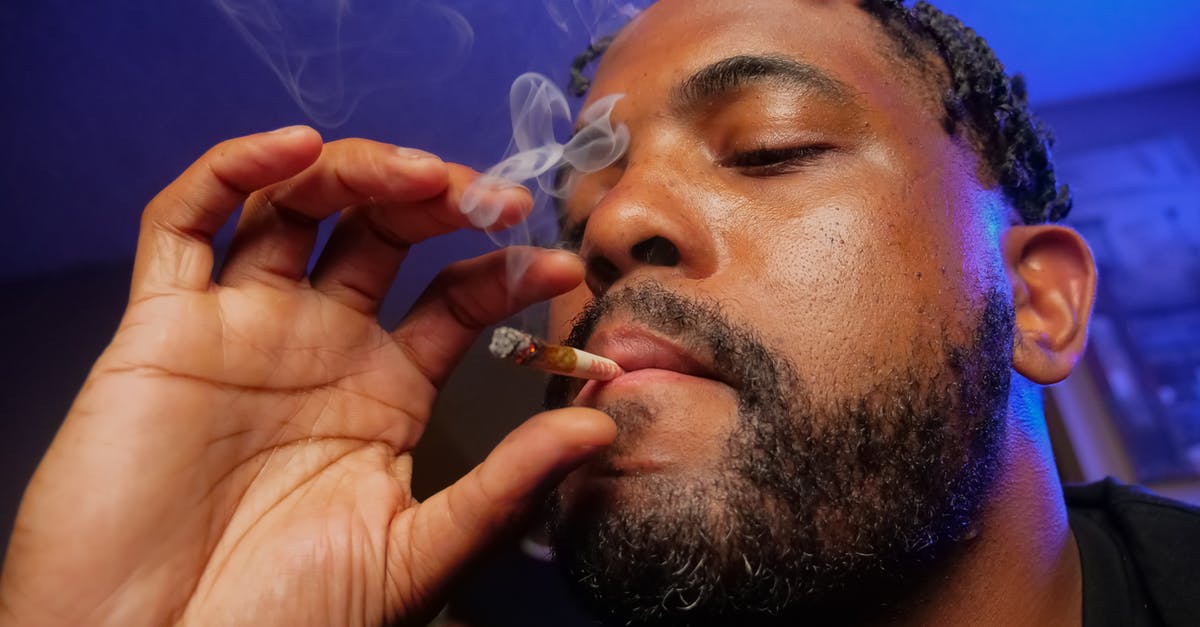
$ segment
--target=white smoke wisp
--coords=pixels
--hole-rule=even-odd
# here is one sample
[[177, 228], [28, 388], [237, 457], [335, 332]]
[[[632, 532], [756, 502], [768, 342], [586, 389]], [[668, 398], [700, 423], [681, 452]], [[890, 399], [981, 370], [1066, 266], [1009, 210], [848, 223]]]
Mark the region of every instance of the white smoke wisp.
[[571, 113], [564, 94], [548, 77], [535, 73], [526, 73], [516, 79], [509, 90], [513, 135], [507, 158], [490, 168], [465, 190], [460, 209], [477, 228], [489, 229], [495, 225], [502, 209], [496, 202], [489, 202], [488, 191], [516, 186], [528, 181], [535, 200], [533, 212], [521, 224], [499, 231], [488, 231], [496, 245], [508, 248], [508, 285], [515, 285], [526, 272], [531, 259], [512, 246], [523, 245], [544, 246], [554, 241], [558, 231], [558, 217], [552, 198], [563, 198], [569, 193], [576, 175], [600, 170], [618, 161], [629, 147], [629, 130], [623, 125], [613, 125], [611, 117], [614, 107], [624, 95], [614, 94], [597, 100], [580, 113], [578, 129], [566, 142], [559, 142], [555, 133], [556, 126], [569, 124]]
[[591, 43], [595, 43], [603, 37], [613, 34], [639, 13], [651, 0], [640, 1], [641, 8], [633, 3], [616, 0], [543, 0], [547, 13], [559, 29], [565, 33], [570, 33], [574, 30], [571, 23], [577, 20], [589, 37]]
[[340, 126], [350, 117], [362, 98], [376, 90], [402, 84], [408, 87], [433, 86], [454, 74], [467, 59], [474, 40], [474, 30], [460, 11], [430, 0], [212, 0], [256, 53], [273, 70], [298, 106], [317, 124], [330, 128]]
[[[467, 17], [475, 0], [212, 0], [256, 53], [273, 70], [297, 104], [316, 124], [331, 128], [345, 123], [363, 98], [378, 89], [403, 85], [407, 89], [442, 90], [467, 62], [476, 34]], [[623, 125], [613, 125], [611, 116], [621, 94], [599, 99], [578, 115], [581, 126], [568, 139], [560, 140], [556, 131], [570, 129], [572, 111], [559, 87], [542, 74], [526, 73], [515, 79], [509, 92], [513, 136], [504, 158], [466, 190], [460, 208], [475, 226], [484, 229], [497, 245], [508, 248], [508, 284], [516, 285], [533, 259], [514, 245], [544, 246], [554, 244], [558, 233], [558, 217], [554, 199], [566, 197], [577, 174], [597, 171], [616, 162], [628, 148], [629, 132]], [[541, 0], [553, 23], [569, 39], [586, 37], [592, 43], [618, 30], [641, 11], [634, 3], [649, 4], [649, 0]], [[488, 201], [487, 190], [531, 182], [535, 207], [524, 223], [502, 230], [494, 228], [501, 208]]]

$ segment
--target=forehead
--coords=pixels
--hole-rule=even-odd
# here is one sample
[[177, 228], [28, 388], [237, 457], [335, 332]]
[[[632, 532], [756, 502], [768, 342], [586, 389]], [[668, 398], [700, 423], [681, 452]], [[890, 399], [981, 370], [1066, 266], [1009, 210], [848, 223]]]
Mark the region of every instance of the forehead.
[[600, 62], [588, 101], [613, 93], [623, 93], [634, 99], [666, 94], [700, 68], [735, 55], [764, 55], [785, 56], [821, 69], [867, 98], [900, 83], [894, 76], [897, 72], [881, 53], [882, 32], [871, 17], [849, 0], [663, 0], [651, 6], [621, 32]]

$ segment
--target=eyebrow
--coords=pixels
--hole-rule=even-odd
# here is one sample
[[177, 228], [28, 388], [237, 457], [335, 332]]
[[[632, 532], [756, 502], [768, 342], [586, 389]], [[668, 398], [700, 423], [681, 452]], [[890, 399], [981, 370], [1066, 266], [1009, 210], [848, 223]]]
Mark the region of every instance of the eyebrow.
[[725, 98], [738, 90], [762, 83], [766, 83], [787, 88], [813, 91], [833, 101], [847, 104], [855, 101], [852, 89], [820, 68], [784, 56], [764, 55], [738, 55], [719, 60], [695, 72], [671, 91], [671, 102], [675, 108], [684, 110], [694, 108], [716, 99]]
[[[671, 107], [681, 110], [693, 109], [712, 100], [728, 97], [738, 90], [757, 84], [766, 82], [793, 89], [813, 91], [828, 99], [841, 104], [856, 104], [860, 101], [853, 95], [855, 91], [820, 68], [784, 56], [772, 55], [736, 55], [719, 60], [696, 71], [672, 90], [670, 96]], [[554, 204], [559, 214], [558, 221], [561, 226], [568, 226], [573, 235], [576, 231], [581, 235], [587, 220], [570, 226], [567, 219], [564, 200], [555, 196]], [[555, 184], [558, 188], [569, 167], [563, 166], [555, 174]]]

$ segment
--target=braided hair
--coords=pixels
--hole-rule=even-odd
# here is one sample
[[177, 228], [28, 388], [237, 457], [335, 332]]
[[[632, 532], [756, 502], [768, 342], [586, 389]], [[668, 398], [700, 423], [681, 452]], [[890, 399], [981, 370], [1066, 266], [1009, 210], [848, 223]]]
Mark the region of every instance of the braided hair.
[[[902, 0], [860, 0], [860, 7], [878, 20], [892, 43], [899, 48], [900, 58], [917, 72], [923, 84], [937, 91], [944, 129], [953, 136], [963, 131], [1023, 223], [1034, 224], [1059, 221], [1069, 213], [1072, 203], [1068, 186], [1057, 184], [1050, 149], [1053, 140], [1047, 128], [1029, 109], [1024, 78], [1020, 75], [1009, 76], [985, 40], [955, 17], [942, 12], [923, 0], [908, 9]], [[583, 96], [590, 87], [590, 80], [583, 74], [586, 66], [603, 54], [614, 38], [610, 35], [593, 43], [572, 62], [569, 90], [576, 96]], [[945, 68], [937, 67], [938, 59]]]

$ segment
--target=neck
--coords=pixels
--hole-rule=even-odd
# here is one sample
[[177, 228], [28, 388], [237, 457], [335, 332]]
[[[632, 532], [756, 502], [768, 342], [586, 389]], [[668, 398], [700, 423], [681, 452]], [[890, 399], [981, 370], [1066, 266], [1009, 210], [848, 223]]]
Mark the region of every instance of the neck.
[[1081, 625], [1082, 581], [1077, 549], [1067, 521], [1065, 508], [1044, 423], [1039, 388], [1014, 374], [1009, 404], [1006, 437], [1006, 455], [990, 499], [980, 521], [978, 536], [943, 577], [931, 583], [905, 616], [902, 625], [947, 624], [996, 625], [1034, 624], [1054, 626]]

